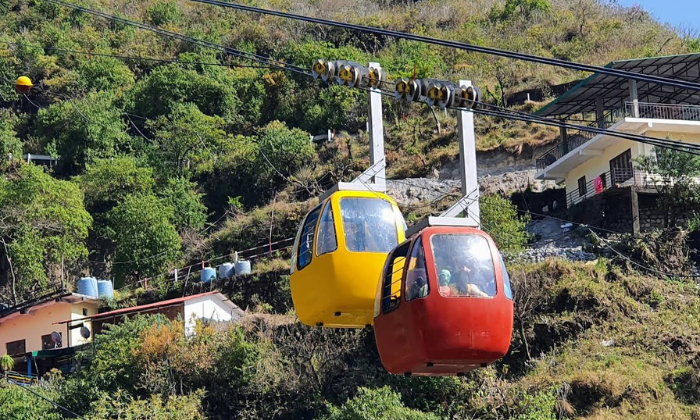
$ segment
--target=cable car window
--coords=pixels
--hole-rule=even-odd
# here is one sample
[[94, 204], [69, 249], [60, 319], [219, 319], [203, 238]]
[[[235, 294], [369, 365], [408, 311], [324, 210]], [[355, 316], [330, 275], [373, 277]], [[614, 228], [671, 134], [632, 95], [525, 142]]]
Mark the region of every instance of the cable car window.
[[429, 295], [429, 285], [427, 279], [425, 256], [421, 240], [419, 238], [414, 244], [410, 259], [408, 263], [408, 268], [406, 276], [405, 289], [406, 300], [408, 301], [419, 298], [423, 298]]
[[344, 235], [347, 249], [352, 252], [377, 252], [386, 253], [390, 251], [397, 245], [398, 241], [396, 218], [392, 204], [380, 198], [344, 198], [339, 201], [343, 224]]
[[402, 277], [410, 244], [408, 241], [407, 243], [399, 247], [390, 254], [387, 259], [382, 276], [381, 305], [383, 313], [388, 313], [397, 308], [400, 302]]
[[489, 244], [486, 238], [478, 235], [452, 234], [436, 234], [431, 237], [432, 250], [435, 262], [440, 295], [447, 297], [492, 297], [496, 295], [496, 282], [494, 265]]
[[500, 264], [503, 277], [504, 289], [504, 293], [507, 299], [513, 300], [513, 295], [508, 273], [502, 256], [499, 251], [498, 255], [499, 255]]
[[317, 242], [316, 247], [316, 255], [319, 256], [337, 250], [337, 241], [331, 204], [329, 200], [321, 216], [319, 225]]
[[297, 268], [300, 270], [307, 266], [311, 262], [314, 234], [315, 229], [320, 210], [319, 206], [309, 214], [304, 222], [299, 240]]

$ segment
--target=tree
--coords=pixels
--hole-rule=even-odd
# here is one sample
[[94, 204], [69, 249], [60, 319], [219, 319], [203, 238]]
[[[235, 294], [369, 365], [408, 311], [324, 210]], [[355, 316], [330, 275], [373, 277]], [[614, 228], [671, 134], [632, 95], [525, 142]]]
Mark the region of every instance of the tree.
[[258, 164], [262, 165], [270, 170], [276, 170], [272, 166], [281, 172], [281, 176], [289, 176], [304, 165], [312, 161], [315, 155], [315, 151], [313, 145], [309, 139], [309, 134], [297, 128], [289, 129], [284, 122], [274, 121], [266, 125], [262, 130], [257, 140], [260, 155], [258, 159]]
[[437, 420], [439, 417], [433, 414], [423, 412], [405, 407], [401, 400], [400, 395], [394, 392], [387, 386], [377, 389], [370, 389], [362, 387], [358, 389], [358, 394], [353, 398], [348, 400], [340, 407], [330, 407], [330, 415], [324, 418], [327, 420], [353, 420], [357, 419], [374, 420], [391, 420], [395, 419], [418, 420]]
[[147, 194], [152, 192], [154, 184], [152, 168], [140, 165], [134, 157], [123, 156], [112, 159], [100, 159], [91, 164], [87, 165], [84, 173], [74, 179], [78, 184], [85, 195], [85, 203], [92, 212], [107, 212], [130, 194]]
[[15, 131], [15, 127], [19, 122], [19, 118], [8, 109], [0, 109], [0, 169], [5, 168], [10, 161], [10, 157], [11, 155], [13, 160], [21, 159], [22, 149], [22, 144], [18, 138]]
[[[20, 386], [6, 382], [0, 384], [0, 418], [7, 420], [59, 420], [64, 418], [58, 410], [47, 401], [33, 394]], [[54, 398], [50, 390], [37, 386], [31, 386], [31, 391], [38, 393], [50, 398]]]
[[113, 267], [116, 278], [123, 281], [130, 277], [149, 277], [161, 274], [174, 262], [181, 256], [181, 241], [171, 221], [174, 217], [172, 208], [164, 205], [156, 196], [145, 194], [133, 194], [125, 197], [122, 202], [108, 212], [107, 217], [108, 222], [107, 235], [114, 245], [115, 251], [115, 260], [121, 262]]
[[196, 192], [196, 184], [183, 177], [174, 178], [168, 179], [165, 187], [160, 191], [160, 195], [164, 204], [173, 209], [173, 217], [171, 221], [179, 232], [186, 228], [201, 230], [203, 228], [207, 218], [207, 209], [202, 202], [203, 194]]
[[7, 379], [7, 375], [8, 371], [12, 370], [14, 366], [14, 359], [8, 354], [6, 354], [1, 357], [0, 358], [0, 368], [4, 373], [6, 381]]
[[31, 289], [40, 290], [46, 286], [49, 271], [62, 263], [69, 265], [88, 255], [85, 243], [92, 220], [83, 203], [83, 196], [75, 183], [54, 179], [37, 166], [29, 164], [24, 164], [0, 180], [0, 244], [2, 245], [3, 259], [7, 262], [13, 298], [17, 299], [17, 286], [27, 292]]
[[196, 105], [191, 103], [172, 105], [172, 111], [167, 117], [162, 116], [146, 125], [154, 131], [156, 144], [152, 151], [154, 165], [158, 166], [163, 174], [167, 176], [181, 176], [187, 172], [187, 168], [204, 162], [213, 157], [221, 146], [225, 133], [222, 129], [224, 122], [220, 117], [213, 117], [203, 114]]
[[681, 221], [682, 217], [687, 215], [688, 209], [695, 208], [700, 201], [700, 187], [695, 180], [700, 174], [700, 157], [687, 152], [655, 147], [652, 154], [640, 156], [636, 161], [636, 166], [650, 176], [652, 186], [658, 192], [657, 204], [664, 217], [664, 228], [677, 226]]
[[206, 75], [202, 75], [191, 69], [184, 69], [179, 63], [157, 67], [147, 76], [137, 82], [132, 92], [133, 104], [133, 112], [138, 115], [152, 119], [171, 114], [175, 109], [176, 105], [184, 103], [193, 103], [205, 114], [228, 118], [236, 115], [239, 102], [232, 84], [223, 83]]
[[59, 155], [63, 171], [69, 174], [75, 174], [84, 168], [86, 164], [90, 163], [100, 158], [114, 157], [121, 151], [130, 151], [133, 145], [130, 137], [126, 131], [126, 125], [114, 105], [115, 98], [113, 93], [108, 92], [88, 93], [84, 98], [76, 100], [68, 99], [39, 110], [35, 130], [43, 147], [51, 154]]
[[502, 14], [502, 19], [507, 19], [513, 16], [518, 8], [522, 16], [529, 20], [535, 11], [547, 12], [551, 10], [551, 5], [548, 0], [506, 0]]
[[523, 249], [523, 246], [527, 243], [529, 236], [526, 230], [526, 226], [529, 221], [529, 216], [525, 215], [522, 216], [518, 215], [517, 208], [508, 200], [498, 195], [485, 195], [480, 198], [481, 214], [481, 223], [484, 230], [493, 238], [501, 252], [517, 252]]
[[106, 395], [101, 399], [95, 402], [95, 406], [91, 418], [97, 420], [109, 420], [117, 418], [129, 419], [176, 420], [205, 420], [207, 416], [203, 415], [202, 400], [205, 394], [202, 389], [192, 394], [164, 396], [152, 393], [147, 399], [135, 399], [119, 392], [114, 396]]
[[122, 90], [131, 88], [134, 84], [134, 75], [126, 64], [121, 60], [111, 57], [91, 57], [80, 59], [77, 63], [77, 70], [80, 76], [76, 82], [83, 90], [88, 91], [92, 90], [97, 91]]

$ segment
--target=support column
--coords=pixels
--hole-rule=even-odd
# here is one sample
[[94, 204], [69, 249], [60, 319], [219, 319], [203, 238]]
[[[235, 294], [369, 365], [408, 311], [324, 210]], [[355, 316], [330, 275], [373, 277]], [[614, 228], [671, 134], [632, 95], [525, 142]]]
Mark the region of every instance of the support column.
[[560, 133], [560, 141], [562, 149], [562, 156], [566, 155], [569, 151], [568, 137], [567, 134], [566, 128], [563, 124], [559, 127]]
[[604, 105], [603, 98], [599, 96], [596, 99], [595, 103], [596, 107], [596, 120], [598, 128], [605, 128], [604, 113]]
[[[460, 110], [458, 114], [458, 129], [460, 160], [460, 167], [461, 189], [462, 195], [471, 199], [468, 204], [466, 218], [471, 219], [476, 226], [480, 226], [479, 185], [477, 175], [477, 165], [474, 122], [474, 115], [471, 111]], [[460, 86], [468, 87], [472, 85], [471, 81], [467, 80], [459, 80]]]
[[632, 223], [632, 232], [634, 236], [640, 235], [640, 223], [639, 208], [638, 193], [634, 187], [630, 187], [631, 201]]
[[[368, 95], [368, 108], [369, 113], [368, 124], [368, 130], [370, 142], [370, 166], [385, 159], [384, 144], [384, 134], [382, 108], [382, 95], [380, 89], [370, 89]], [[381, 170], [376, 173], [370, 180], [376, 184], [384, 184], [386, 180], [385, 162], [383, 162]], [[381, 70], [380, 64], [372, 62], [368, 66]]]
[[630, 100], [632, 104], [632, 117], [639, 118], [640, 113], [639, 112], [639, 104], [638, 97], [637, 80], [629, 80], [630, 92]]

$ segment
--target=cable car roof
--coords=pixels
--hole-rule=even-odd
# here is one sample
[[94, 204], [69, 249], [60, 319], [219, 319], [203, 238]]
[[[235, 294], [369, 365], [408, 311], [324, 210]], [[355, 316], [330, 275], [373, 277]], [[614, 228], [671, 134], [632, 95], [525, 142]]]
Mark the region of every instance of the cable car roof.
[[424, 219], [409, 227], [406, 233], [406, 237], [408, 238], [428, 227], [437, 226], [470, 227], [475, 228], [479, 228], [479, 226], [474, 224], [470, 218], [439, 217], [432, 217], [432, 216]]
[[[325, 200], [333, 194], [340, 191], [345, 192], [366, 192], [375, 193], [381, 196], [386, 192], [386, 183], [376, 184], [368, 184], [357, 182], [340, 182], [321, 195], [320, 200], [321, 201]], [[353, 194], [344, 194], [344, 196], [350, 196]]]

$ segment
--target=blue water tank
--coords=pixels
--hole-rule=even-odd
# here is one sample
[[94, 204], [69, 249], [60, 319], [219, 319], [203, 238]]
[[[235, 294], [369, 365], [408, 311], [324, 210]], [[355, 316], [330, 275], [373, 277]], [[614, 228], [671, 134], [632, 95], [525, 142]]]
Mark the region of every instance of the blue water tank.
[[96, 298], [98, 297], [98, 291], [97, 280], [92, 277], [83, 277], [78, 280], [77, 285], [78, 289], [78, 293], [86, 296], [90, 296]]
[[251, 265], [250, 261], [245, 261], [241, 260], [236, 263], [235, 268], [235, 274], [236, 276], [247, 275], [251, 273]]
[[114, 299], [114, 294], [113, 285], [110, 280], [97, 280], [98, 297], [102, 299]]
[[230, 263], [222, 263], [218, 268], [218, 277], [221, 279], [230, 279], [234, 274], [234, 264]]
[[206, 283], [211, 282], [211, 281], [216, 279], [216, 270], [211, 267], [207, 267], [202, 269], [200, 273], [201, 279], [201, 281]]

